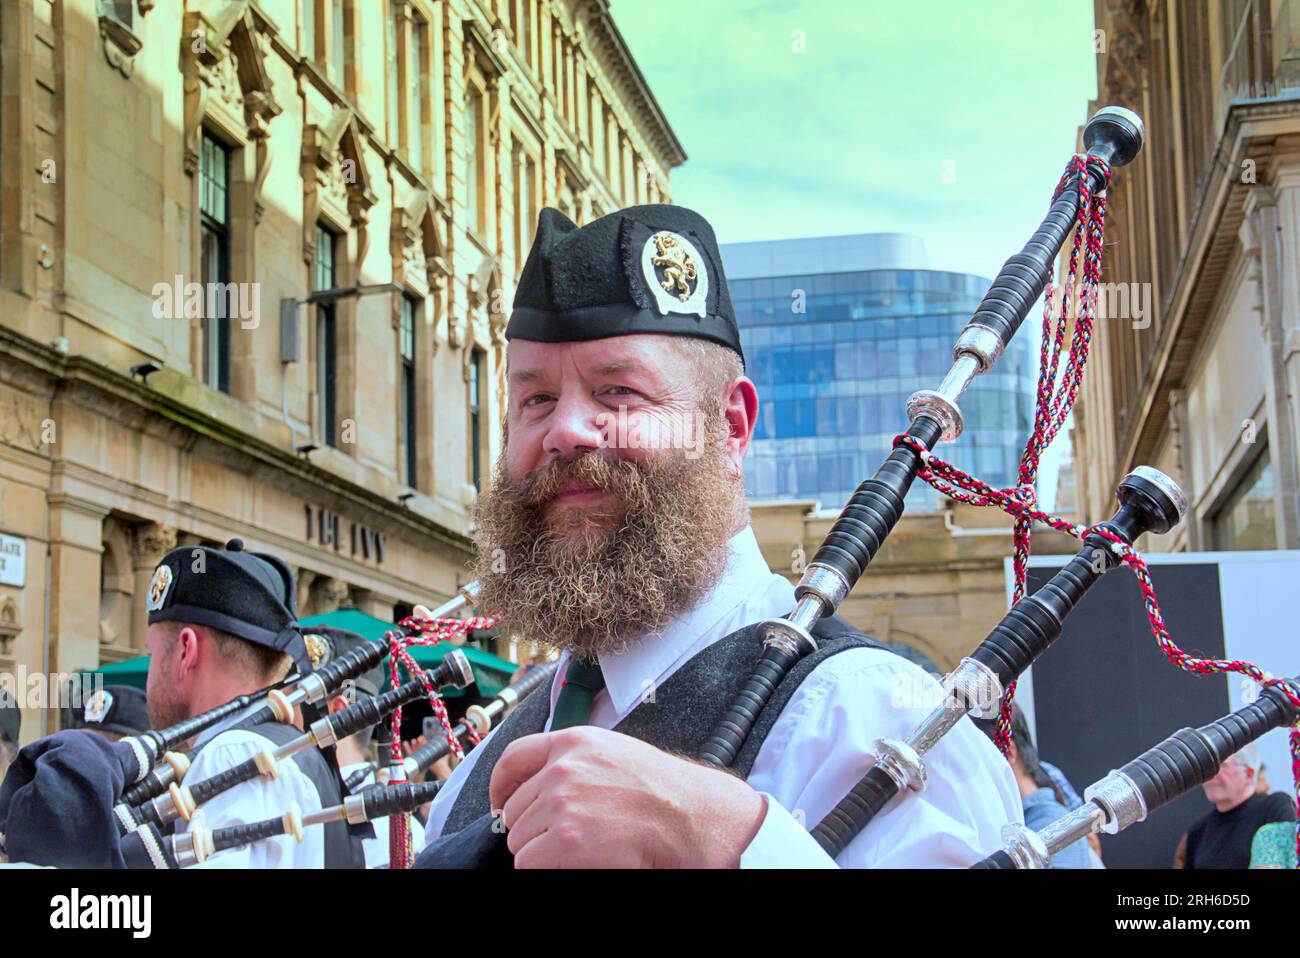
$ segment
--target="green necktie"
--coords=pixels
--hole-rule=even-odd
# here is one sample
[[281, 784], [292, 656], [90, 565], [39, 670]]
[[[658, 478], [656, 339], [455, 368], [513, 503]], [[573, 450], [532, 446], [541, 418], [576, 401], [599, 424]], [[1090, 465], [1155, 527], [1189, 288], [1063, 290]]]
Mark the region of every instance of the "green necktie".
[[557, 699], [551, 730], [555, 731], [580, 725], [588, 724], [592, 710], [594, 698], [606, 685], [598, 662], [587, 662], [575, 659], [570, 659], [561, 691]]

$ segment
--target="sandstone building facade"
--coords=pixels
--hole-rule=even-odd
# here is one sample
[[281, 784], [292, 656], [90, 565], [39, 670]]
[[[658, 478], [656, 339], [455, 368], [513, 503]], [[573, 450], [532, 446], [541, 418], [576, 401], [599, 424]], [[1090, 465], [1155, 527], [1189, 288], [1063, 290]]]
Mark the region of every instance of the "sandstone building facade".
[[[1077, 409], [1074, 454], [1080, 518], [1091, 523], [1108, 515], [1115, 486], [1126, 471], [1147, 462], [1178, 480], [1191, 503], [1189, 515], [1170, 536], [1150, 537], [1143, 547], [1158, 550], [1293, 549], [1300, 546], [1300, 260], [1300, 5], [1290, 0], [1096, 0], [1099, 98], [1089, 108], [1115, 103], [1135, 110], [1147, 121], [1147, 147], [1116, 179], [1107, 220], [1106, 316], [1099, 321], [1081, 409]], [[1134, 296], [1149, 303], [1149, 309], [1134, 309]]]
[[[470, 509], [499, 449], [505, 318], [540, 207], [555, 205], [581, 223], [622, 206], [668, 200], [668, 173], [686, 157], [600, 0], [12, 0], [0, 11], [0, 672], [68, 673], [141, 653], [145, 631], [144, 594], [153, 564], [170, 547], [243, 538], [250, 548], [279, 553], [297, 569], [302, 615], [350, 604], [387, 619], [400, 604], [445, 599], [462, 583], [471, 554]], [[53, 712], [26, 713], [24, 741], [48, 730]]]

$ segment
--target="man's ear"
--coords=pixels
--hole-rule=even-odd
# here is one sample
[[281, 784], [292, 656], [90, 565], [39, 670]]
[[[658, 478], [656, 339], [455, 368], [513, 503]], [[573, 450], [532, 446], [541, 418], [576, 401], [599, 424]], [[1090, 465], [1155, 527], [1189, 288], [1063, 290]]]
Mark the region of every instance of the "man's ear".
[[328, 714], [333, 714], [347, 708], [349, 704], [346, 698], [342, 695], [335, 695], [328, 698], [327, 703]]
[[1018, 767], [1018, 763], [1019, 755], [1017, 746], [1015, 742], [1011, 741], [1009, 743], [1006, 755], [1008, 762], [1014, 767]]
[[189, 626], [185, 626], [177, 632], [175, 656], [177, 664], [178, 677], [184, 676], [192, 672], [197, 668], [200, 654], [200, 642], [207, 642], [206, 638], [200, 636], [195, 629]]
[[731, 383], [723, 397], [725, 418], [728, 424], [729, 434], [725, 445], [732, 473], [737, 477], [742, 475], [743, 461], [755, 429], [759, 409], [757, 392], [753, 382], [746, 377], [740, 376]]

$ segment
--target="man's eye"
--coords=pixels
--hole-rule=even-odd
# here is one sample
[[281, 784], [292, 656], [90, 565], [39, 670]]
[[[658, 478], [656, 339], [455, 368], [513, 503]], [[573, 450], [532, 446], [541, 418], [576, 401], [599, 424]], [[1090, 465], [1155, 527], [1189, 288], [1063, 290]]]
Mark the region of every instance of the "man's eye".
[[541, 403], [551, 401], [553, 397], [546, 394], [538, 394], [525, 399], [522, 405], [526, 407], [533, 405], [537, 405]]
[[606, 394], [621, 395], [634, 395], [637, 393], [632, 388], [624, 386], [612, 386], [605, 390]]

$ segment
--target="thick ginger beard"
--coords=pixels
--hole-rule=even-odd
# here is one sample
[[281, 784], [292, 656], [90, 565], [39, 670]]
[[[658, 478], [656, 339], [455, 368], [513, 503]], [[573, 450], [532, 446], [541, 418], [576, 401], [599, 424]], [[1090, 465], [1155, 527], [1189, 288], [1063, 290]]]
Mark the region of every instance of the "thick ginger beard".
[[[502, 455], [490, 491], [481, 496], [477, 512], [478, 579], [482, 587], [478, 605], [518, 636], [590, 661], [602, 652], [616, 652], [693, 608], [708, 594], [723, 571], [736, 510], [735, 480], [729, 478], [725, 443], [728, 427], [720, 408], [706, 414], [707, 439], [698, 457], [682, 449], [656, 451], [640, 460], [614, 459], [599, 450], [571, 460], [556, 460], [521, 480], [508, 476]], [[610, 493], [599, 506], [587, 509], [547, 506], [560, 490], [575, 481]]]

